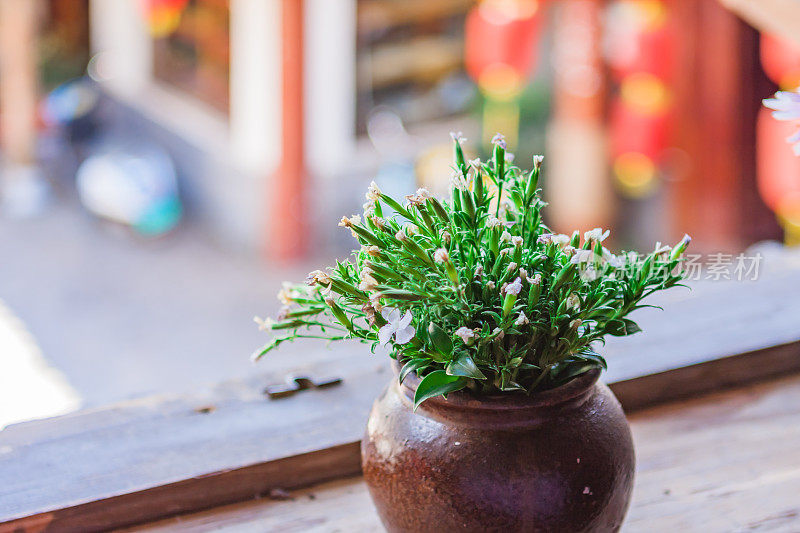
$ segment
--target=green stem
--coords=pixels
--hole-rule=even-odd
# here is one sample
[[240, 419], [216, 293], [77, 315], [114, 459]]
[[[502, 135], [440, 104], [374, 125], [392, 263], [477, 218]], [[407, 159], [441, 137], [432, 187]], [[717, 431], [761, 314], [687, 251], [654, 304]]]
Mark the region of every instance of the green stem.
[[530, 387], [530, 391], [534, 391], [536, 388], [543, 380], [552, 368], [552, 365], [549, 365], [545, 366], [540, 374]]

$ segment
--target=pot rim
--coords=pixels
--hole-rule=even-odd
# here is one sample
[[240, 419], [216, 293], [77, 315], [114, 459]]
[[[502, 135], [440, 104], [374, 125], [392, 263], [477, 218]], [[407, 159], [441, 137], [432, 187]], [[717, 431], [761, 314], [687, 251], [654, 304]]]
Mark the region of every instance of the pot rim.
[[[582, 400], [587, 397], [599, 380], [601, 369], [595, 368], [573, 378], [569, 381], [555, 388], [530, 394], [521, 391], [481, 396], [475, 394], [470, 391], [464, 390], [449, 393], [446, 399], [440, 396], [427, 399], [420, 406], [418, 410], [423, 408], [441, 410], [497, 411], [512, 412], [537, 410]], [[412, 372], [407, 375], [402, 384], [398, 384], [403, 397], [409, 400], [413, 404], [414, 393], [420, 381], [416, 373]], [[395, 375], [395, 384], [401, 367], [397, 361], [393, 359], [392, 364]]]

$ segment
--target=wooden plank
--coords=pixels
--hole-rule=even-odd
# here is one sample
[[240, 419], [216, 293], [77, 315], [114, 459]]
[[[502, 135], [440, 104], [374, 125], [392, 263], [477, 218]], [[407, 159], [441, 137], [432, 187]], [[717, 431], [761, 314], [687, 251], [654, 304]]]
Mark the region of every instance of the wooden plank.
[[[796, 531], [800, 530], [800, 433], [800, 376], [785, 379], [640, 412], [630, 417], [637, 450], [637, 471], [632, 507], [622, 531], [678, 531], [707, 533], [741, 531]], [[350, 478], [291, 493], [288, 501], [262, 500], [227, 506], [188, 516], [170, 519], [134, 529], [142, 533], [232, 530], [238, 531], [325, 532], [334, 531], [383, 532], [362, 478]]]
[[[0, 433], [0, 532], [41, 523], [57, 524], [60, 531], [90, 531], [127, 525], [252, 497], [276, 487], [293, 488], [352, 472], [358, 462], [357, 446], [371, 402], [390, 378], [385, 358], [355, 352], [351, 357], [332, 360], [313, 369], [317, 376], [340, 375], [344, 384], [329, 389], [306, 391], [284, 400], [266, 401], [261, 391], [265, 383], [283, 380], [279, 373], [248, 383], [225, 383], [211, 391], [187, 397], [145, 399], [58, 418], [12, 426]], [[658, 300], [668, 308], [661, 314], [645, 309], [638, 318], [646, 333], [620, 341], [610, 341], [605, 351], [612, 368], [606, 376], [628, 410], [651, 404], [800, 369], [800, 270], [795, 253], [791, 261], [765, 259], [770, 274], [757, 282], [712, 282], [696, 284], [694, 291], [677, 290], [666, 293]], [[310, 464], [314, 465], [298, 472], [298, 465]]]
[[[213, 392], [189, 397], [145, 399], [103, 409], [7, 427], [0, 435], [0, 533], [45, 522], [61, 531], [96, 531], [215, 505], [215, 502], [248, 499], [277, 487], [293, 487], [311, 484], [320, 476], [332, 478], [358, 472], [358, 445], [368, 407], [390, 376], [388, 366], [369, 364], [347, 374], [349, 380], [337, 387], [304, 392], [283, 400], [269, 401], [263, 397], [261, 384], [228, 383]], [[329, 362], [317, 369], [323, 376], [342, 367]], [[279, 382], [283, 377], [274, 375], [265, 382]]]

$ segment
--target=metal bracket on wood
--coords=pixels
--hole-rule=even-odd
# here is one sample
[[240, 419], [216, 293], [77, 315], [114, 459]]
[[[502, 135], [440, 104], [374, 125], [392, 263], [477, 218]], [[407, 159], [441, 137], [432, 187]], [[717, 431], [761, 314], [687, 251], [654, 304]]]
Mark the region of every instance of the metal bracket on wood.
[[271, 400], [289, 397], [302, 390], [320, 388], [326, 388], [340, 384], [343, 380], [338, 377], [334, 377], [319, 379], [315, 380], [305, 376], [290, 375], [285, 379], [285, 384], [271, 385], [266, 387], [264, 392]]

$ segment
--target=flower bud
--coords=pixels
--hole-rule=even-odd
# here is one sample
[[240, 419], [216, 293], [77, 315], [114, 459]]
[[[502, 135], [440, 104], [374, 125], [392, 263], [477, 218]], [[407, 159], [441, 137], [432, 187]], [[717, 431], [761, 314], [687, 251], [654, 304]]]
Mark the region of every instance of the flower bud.
[[675, 246], [672, 251], [670, 255], [670, 259], [672, 260], [676, 259], [681, 256], [691, 242], [691, 237], [686, 233], [681, 240]]
[[336, 302], [332, 297], [326, 297], [325, 302], [330, 308], [332, 313], [337, 320], [349, 331], [353, 332], [353, 327], [352, 323], [340, 306]]
[[462, 327], [455, 331], [455, 335], [461, 338], [465, 345], [470, 346], [474, 344], [475, 333], [473, 330], [466, 327]]

